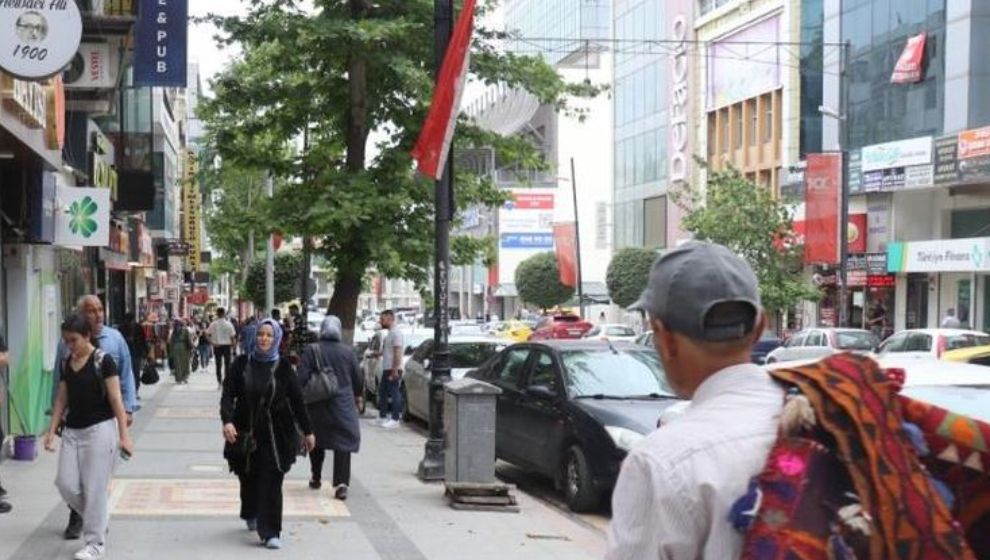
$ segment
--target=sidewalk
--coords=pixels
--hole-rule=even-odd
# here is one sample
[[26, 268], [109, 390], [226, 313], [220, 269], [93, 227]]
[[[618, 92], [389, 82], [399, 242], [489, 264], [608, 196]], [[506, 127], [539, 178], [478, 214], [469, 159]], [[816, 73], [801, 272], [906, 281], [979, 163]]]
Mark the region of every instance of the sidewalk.
[[[238, 519], [237, 483], [222, 461], [215, 378], [204, 370], [193, 375], [188, 386], [174, 386], [169, 377], [157, 386], [142, 388], [143, 408], [135, 417], [136, 456], [118, 467], [111, 496], [113, 516], [107, 557], [116, 560], [182, 559], [239, 560], [279, 557], [304, 559], [346, 558], [350, 560], [515, 560], [543, 559], [580, 560], [604, 556], [604, 533], [519, 491], [520, 513], [461, 512], [449, 508], [443, 498], [443, 485], [420, 483], [414, 473], [423, 452], [424, 436], [409, 428], [386, 431], [375, 426], [371, 417], [362, 420], [362, 450], [354, 457], [352, 486], [347, 502], [333, 501], [328, 483], [318, 493], [307, 488], [309, 461], [301, 459], [286, 479], [283, 551], [264, 550]], [[42, 452], [38, 460], [29, 464], [4, 461], [0, 471], [15, 511], [0, 517], [0, 559], [35, 560], [69, 558], [82, 544], [60, 539], [68, 514], [53, 485], [56, 465], [55, 455]]]

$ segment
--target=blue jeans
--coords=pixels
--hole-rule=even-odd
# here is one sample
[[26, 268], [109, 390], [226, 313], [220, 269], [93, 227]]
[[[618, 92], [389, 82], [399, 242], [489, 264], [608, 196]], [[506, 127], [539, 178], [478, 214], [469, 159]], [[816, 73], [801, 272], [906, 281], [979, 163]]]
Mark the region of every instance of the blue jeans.
[[380, 418], [386, 418], [389, 414], [393, 420], [400, 420], [402, 408], [402, 398], [400, 390], [400, 379], [393, 380], [389, 379], [388, 373], [383, 371], [377, 393], [379, 414]]

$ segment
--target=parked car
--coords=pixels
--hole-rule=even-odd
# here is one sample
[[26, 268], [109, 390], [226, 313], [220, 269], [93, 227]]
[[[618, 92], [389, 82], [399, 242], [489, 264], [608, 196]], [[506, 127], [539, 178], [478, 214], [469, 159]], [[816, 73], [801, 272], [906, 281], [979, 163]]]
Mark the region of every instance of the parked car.
[[861, 329], [829, 328], [813, 328], [796, 333], [779, 347], [766, 355], [766, 363], [782, 362], [796, 360], [823, 358], [832, 354], [845, 351], [860, 352], [871, 352], [875, 350], [879, 342], [872, 332]]
[[637, 334], [632, 328], [627, 325], [621, 324], [603, 324], [594, 326], [584, 335], [584, 338], [592, 339], [629, 342], [634, 342], [637, 338]]
[[507, 348], [467, 376], [492, 383], [503, 391], [497, 398], [496, 433], [496, 457], [553, 479], [563, 491], [567, 503], [573, 511], [594, 511], [613, 488], [622, 461], [632, 446], [656, 428], [658, 418], [664, 409], [680, 401], [670, 389], [657, 353], [646, 348], [627, 343], [614, 344], [588, 340], [573, 341], [554, 340], [517, 344]]
[[474, 336], [479, 337], [487, 335], [482, 324], [475, 322], [458, 322], [450, 325], [449, 337], [457, 337]]
[[[412, 354], [405, 366], [402, 379], [402, 389], [406, 415], [425, 420], [429, 419], [429, 386], [433, 357], [434, 341], [430, 339], [421, 343]], [[450, 353], [451, 379], [462, 379], [469, 370], [477, 368], [507, 346], [507, 342], [487, 337], [452, 337], [448, 341]]]
[[533, 341], [561, 339], [579, 339], [583, 337], [585, 333], [592, 329], [592, 324], [573, 314], [560, 314], [543, 317], [539, 320], [536, 327], [528, 340]]
[[986, 366], [927, 358], [913, 358], [897, 362], [881, 360], [881, 365], [888, 368], [899, 367], [905, 371], [905, 384], [901, 394], [986, 422], [990, 422], [990, 367]]
[[973, 364], [986, 366], [990, 366], [990, 346], [976, 346], [972, 347], [946, 351], [941, 358], [943, 360]]
[[536, 323], [532, 321], [503, 321], [496, 324], [490, 332], [499, 338], [515, 342], [524, 342], [528, 340], [532, 333]]
[[654, 337], [652, 330], [648, 330], [641, 334], [634, 339], [634, 344], [638, 346], [643, 346], [648, 348], [655, 349]]
[[760, 338], [756, 343], [751, 350], [751, 362], [762, 365], [766, 363], [768, 354], [780, 347], [784, 342], [771, 331], [764, 331]]
[[990, 335], [977, 331], [957, 329], [911, 329], [895, 333], [880, 345], [878, 353], [881, 357], [892, 354], [898, 354], [916, 357], [933, 357], [940, 358], [946, 351], [966, 348], [990, 345]]

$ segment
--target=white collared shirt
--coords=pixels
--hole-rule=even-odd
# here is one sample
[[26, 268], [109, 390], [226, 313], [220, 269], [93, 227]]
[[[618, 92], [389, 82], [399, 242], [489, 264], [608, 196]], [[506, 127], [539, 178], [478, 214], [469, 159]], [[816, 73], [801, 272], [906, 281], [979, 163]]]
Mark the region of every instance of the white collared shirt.
[[743, 364], [724, 369], [712, 375], [700, 385], [685, 413], [638, 443], [624, 461], [613, 496], [613, 517], [609, 527], [607, 560], [729, 560], [739, 558], [744, 540], [728, 520], [731, 505], [746, 493], [750, 479], [761, 471], [777, 435], [778, 419], [783, 402], [783, 391], [760, 366]]

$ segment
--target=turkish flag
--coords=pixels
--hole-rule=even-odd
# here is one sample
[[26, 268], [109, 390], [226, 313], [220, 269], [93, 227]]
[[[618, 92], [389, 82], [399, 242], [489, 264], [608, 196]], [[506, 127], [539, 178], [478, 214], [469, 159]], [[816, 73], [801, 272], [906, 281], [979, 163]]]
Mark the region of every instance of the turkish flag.
[[909, 38], [901, 55], [897, 62], [889, 83], [898, 84], [915, 83], [921, 81], [922, 77], [922, 67], [926, 42], [926, 33], [924, 32]]
[[573, 222], [553, 224], [554, 242], [560, 280], [563, 285], [573, 287], [577, 287], [578, 278], [576, 262], [577, 261], [576, 240], [576, 228]]
[[463, 7], [455, 26], [440, 70], [429, 111], [411, 155], [418, 163], [417, 169], [423, 174], [436, 180], [443, 172], [453, 137], [456, 120], [468, 68], [476, 0], [465, 0]]

